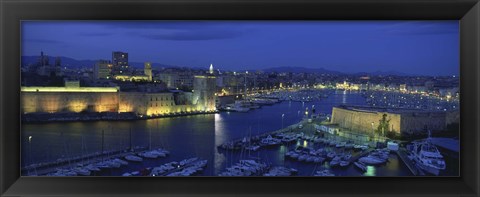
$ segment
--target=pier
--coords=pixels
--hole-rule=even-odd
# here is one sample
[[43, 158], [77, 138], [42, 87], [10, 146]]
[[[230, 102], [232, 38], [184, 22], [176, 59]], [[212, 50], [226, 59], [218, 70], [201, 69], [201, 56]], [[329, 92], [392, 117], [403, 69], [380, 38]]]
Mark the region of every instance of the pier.
[[59, 168], [70, 167], [76, 166], [78, 164], [85, 164], [87, 165], [91, 163], [101, 162], [103, 160], [107, 160], [109, 159], [123, 157], [130, 154], [134, 154], [143, 151], [147, 149], [144, 147], [136, 147], [132, 149], [128, 148], [127, 149], [110, 151], [105, 151], [103, 154], [99, 152], [94, 153], [83, 156], [79, 156], [71, 158], [59, 159], [55, 161], [35, 164], [30, 165], [22, 168], [22, 174], [29, 174], [29, 172], [36, 172], [33, 174], [40, 175], [47, 174], [54, 171]]
[[413, 161], [408, 158], [406, 151], [404, 148], [401, 148], [397, 151], [395, 151], [399, 157], [404, 163], [406, 165], [413, 175], [418, 176], [418, 175], [422, 176], [426, 175], [425, 174], [421, 169], [417, 168]]

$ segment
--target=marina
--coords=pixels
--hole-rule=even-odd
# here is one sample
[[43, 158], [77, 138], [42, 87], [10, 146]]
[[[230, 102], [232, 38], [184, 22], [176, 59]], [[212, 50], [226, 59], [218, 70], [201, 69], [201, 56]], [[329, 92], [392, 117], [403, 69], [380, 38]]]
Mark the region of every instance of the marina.
[[[370, 156], [383, 149], [355, 140], [347, 135], [339, 136], [323, 132], [317, 126], [327, 119], [332, 106], [346, 102], [360, 104], [366, 101], [360, 93], [354, 92], [345, 94], [340, 92], [317, 101], [305, 102], [284, 101], [245, 113], [233, 112], [223, 112], [190, 116], [128, 121], [116, 121], [115, 125], [108, 121], [94, 122], [71, 122], [67, 126], [75, 129], [70, 133], [61, 133], [52, 128], [62, 129], [57, 123], [27, 124], [22, 129], [27, 129], [24, 136], [33, 136], [32, 141], [24, 140], [27, 150], [22, 158], [30, 164], [23, 168], [22, 174], [35, 175], [49, 174], [54, 175], [74, 175], [66, 170], [74, 171], [78, 175], [88, 175], [78, 167], [89, 167], [92, 176], [207, 176], [229, 176], [241, 174], [251, 176], [399, 176], [422, 175], [401, 150], [396, 153], [392, 152], [382, 156], [387, 160], [377, 163]], [[34, 157], [39, 149], [56, 150], [49, 153], [57, 155], [57, 159], [30, 163], [30, 159], [41, 158], [54, 158], [55, 156]], [[101, 162], [102, 157], [112, 163], [115, 158], [128, 162], [128, 165], [117, 164], [108, 168], [89, 165]], [[305, 119], [301, 111], [314, 105], [317, 112], [314, 118]], [[147, 147], [152, 147], [153, 150], [163, 147], [170, 152], [163, 157], [152, 155]], [[179, 167], [174, 165], [188, 158], [204, 158], [197, 164], [183, 165]], [[101, 150], [102, 134], [96, 131], [104, 129], [104, 155], [100, 154]], [[48, 128], [48, 135], [42, 136], [35, 135], [35, 131], [41, 131]], [[128, 155], [139, 157], [139, 161], [124, 158]], [[57, 143], [41, 144], [44, 139], [53, 140]], [[130, 127], [138, 128], [136, 132], [130, 134]], [[133, 152], [128, 147], [130, 142], [135, 148]], [[183, 124], [186, 120], [192, 124]], [[28, 154], [32, 150], [32, 155]]]

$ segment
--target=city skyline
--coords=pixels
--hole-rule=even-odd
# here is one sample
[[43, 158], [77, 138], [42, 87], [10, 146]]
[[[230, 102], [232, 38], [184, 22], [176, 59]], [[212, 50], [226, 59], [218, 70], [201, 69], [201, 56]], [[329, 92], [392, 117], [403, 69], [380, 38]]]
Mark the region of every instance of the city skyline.
[[[151, 62], [177, 66], [197, 67], [214, 64], [216, 69], [226, 70], [251, 69], [263, 69], [275, 67], [293, 67], [320, 68], [347, 73], [366, 72], [395, 72], [422, 75], [457, 75], [459, 70], [458, 21], [371, 21], [349, 22], [345, 21], [299, 22], [283, 22], [261, 21], [256, 22], [238, 21], [234, 22], [202, 21], [125, 22], [44, 22], [28, 21], [22, 23], [22, 56], [38, 55], [39, 51], [48, 51], [49, 55], [70, 57], [78, 60], [87, 59], [91, 60], [108, 58], [112, 51], [123, 51], [130, 54], [129, 62]], [[350, 58], [344, 58], [345, 54]]]

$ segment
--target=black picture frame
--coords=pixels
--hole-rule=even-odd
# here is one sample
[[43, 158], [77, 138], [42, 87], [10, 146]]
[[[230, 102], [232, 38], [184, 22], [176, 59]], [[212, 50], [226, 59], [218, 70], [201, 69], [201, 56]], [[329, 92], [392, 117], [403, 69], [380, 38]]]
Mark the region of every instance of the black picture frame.
[[[480, 192], [479, 126], [480, 54], [480, 5], [477, 0], [304, 0], [297, 1], [293, 0], [161, 0], [154, 1], [146, 0], [133, 1], [80, 0], [0, 0], [0, 25], [1, 29], [0, 52], [0, 88], [0, 195], [5, 196], [138, 196], [154, 195], [185, 196], [197, 195], [210, 196], [264, 195], [271, 196], [451, 196], [479, 196]], [[130, 178], [98, 177], [20, 177], [20, 141], [18, 133], [20, 129], [20, 71], [20, 20], [27, 20], [445, 20], [460, 20], [460, 60], [461, 137], [460, 177], [364, 177], [354, 178], [336, 177], [328, 178], [306, 177], [276, 178], [256, 178], [240, 177], [236, 178], [216, 177], [167, 178], [139, 177]]]

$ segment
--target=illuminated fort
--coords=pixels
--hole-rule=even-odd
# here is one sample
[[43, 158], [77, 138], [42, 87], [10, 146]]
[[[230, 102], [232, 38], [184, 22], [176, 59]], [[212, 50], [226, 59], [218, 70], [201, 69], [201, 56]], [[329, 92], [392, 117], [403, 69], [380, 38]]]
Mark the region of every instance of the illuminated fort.
[[349, 129], [354, 131], [358, 131], [367, 133], [371, 132], [378, 127], [383, 116], [386, 115], [386, 119], [389, 120], [389, 126], [388, 131], [398, 133], [408, 133], [410, 134], [420, 132], [425, 132], [425, 130], [440, 131], [445, 130], [449, 124], [458, 123], [459, 119], [459, 115], [458, 111], [428, 111], [412, 109], [389, 109], [377, 107], [355, 106], [340, 106], [338, 107], [334, 107], [332, 111], [332, 118], [331, 123], [336, 124], [341, 127]]
[[[77, 86], [55, 87], [21, 87], [21, 106], [22, 113], [48, 113], [71, 112], [77, 113], [84, 112], [132, 112], [141, 115], [153, 116], [156, 115], [166, 115], [180, 113], [203, 112], [212, 112], [216, 111], [215, 100], [216, 100], [215, 89], [215, 76], [208, 74], [207, 75], [195, 76], [195, 82], [193, 92], [183, 92], [179, 91], [173, 92], [160, 92], [156, 93], [148, 92], [122, 92], [116, 87], [81, 87]], [[146, 73], [147, 77], [151, 73]]]

